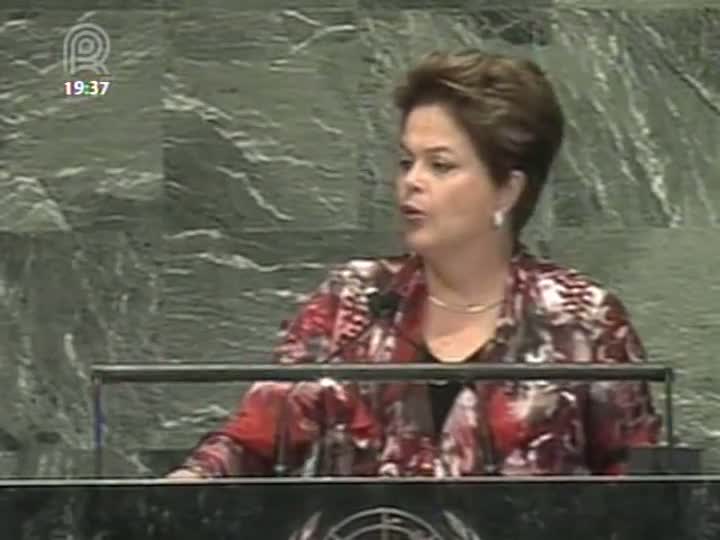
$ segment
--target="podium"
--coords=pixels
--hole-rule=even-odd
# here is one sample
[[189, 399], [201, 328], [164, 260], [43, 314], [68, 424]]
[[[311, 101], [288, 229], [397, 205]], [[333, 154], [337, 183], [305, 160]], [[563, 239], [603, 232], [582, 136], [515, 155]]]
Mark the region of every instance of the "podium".
[[21, 481], [0, 483], [1, 538], [9, 540], [67, 539], [78, 540], [483, 540], [712, 540], [720, 538], [720, 477], [669, 476], [610, 478], [593, 477], [503, 478], [469, 478], [458, 480], [347, 478], [281, 478], [212, 480], [201, 483], [180, 484], [166, 480], [105, 480]]
[[[672, 369], [652, 366], [400, 365], [324, 365], [298, 366], [176, 365], [94, 366], [95, 454], [98, 479], [0, 481], [0, 539], [19, 540], [57, 539], [88, 540], [565, 540], [717, 540], [720, 536], [720, 477], [675, 474], [681, 469], [698, 470], [677, 461], [672, 419]], [[306, 380], [323, 378], [363, 381], [457, 379], [651, 380], [665, 383], [667, 397], [665, 402], [667, 447], [658, 455], [645, 456], [641, 469], [661, 468], [664, 474], [617, 477], [584, 476], [520, 477], [482, 476], [446, 479], [405, 478], [289, 476], [286, 468], [276, 467], [277, 477], [217, 479], [184, 483], [163, 479], [102, 479], [104, 417], [102, 403], [102, 385], [117, 382], [177, 382], [245, 380]]]
[[[672, 369], [648, 365], [561, 365], [470, 364], [459, 366], [419, 364], [386, 365], [360, 364], [268, 365], [148, 364], [142, 365], [99, 365], [93, 366], [96, 479], [53, 481], [32, 480], [0, 483], [0, 518], [4, 526], [2, 538], [22, 540], [58, 538], [84, 540], [199, 540], [530, 540], [555, 539], [610, 540], [720, 539], [720, 478], [672, 474], [618, 477], [518, 477], [484, 476], [449, 479], [290, 476], [281, 459], [274, 478], [215, 479], [185, 484], [167, 480], [103, 479], [104, 418], [102, 385], [123, 382], [139, 383], [283, 380], [292, 381], [331, 379], [363, 381], [456, 379], [461, 381], [486, 380], [646, 380], [665, 383], [666, 458], [661, 473], [676, 473], [683, 469], [677, 459], [672, 417]], [[659, 461], [654, 453], [640, 461], [650, 473]]]

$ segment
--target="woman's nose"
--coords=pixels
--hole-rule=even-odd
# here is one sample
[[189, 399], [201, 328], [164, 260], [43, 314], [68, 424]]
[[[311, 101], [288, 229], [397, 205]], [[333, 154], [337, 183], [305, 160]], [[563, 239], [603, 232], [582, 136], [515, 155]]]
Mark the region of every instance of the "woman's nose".
[[417, 190], [421, 189], [422, 185], [422, 172], [420, 166], [416, 163], [409, 168], [404, 172], [403, 177], [403, 182], [408, 188], [413, 190]]

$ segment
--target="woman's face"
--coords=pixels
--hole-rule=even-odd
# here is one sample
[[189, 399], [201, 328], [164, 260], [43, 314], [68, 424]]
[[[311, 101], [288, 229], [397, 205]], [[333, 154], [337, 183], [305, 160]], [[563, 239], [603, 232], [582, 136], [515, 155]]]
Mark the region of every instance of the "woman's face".
[[396, 185], [396, 194], [404, 225], [405, 242], [410, 250], [420, 254], [446, 253], [450, 250], [482, 245], [483, 239], [498, 232], [493, 225], [492, 215], [498, 209], [506, 210], [513, 201], [509, 189], [496, 187], [485, 164], [478, 157], [470, 139], [442, 105], [422, 105], [413, 109], [406, 118], [401, 140], [401, 154]]

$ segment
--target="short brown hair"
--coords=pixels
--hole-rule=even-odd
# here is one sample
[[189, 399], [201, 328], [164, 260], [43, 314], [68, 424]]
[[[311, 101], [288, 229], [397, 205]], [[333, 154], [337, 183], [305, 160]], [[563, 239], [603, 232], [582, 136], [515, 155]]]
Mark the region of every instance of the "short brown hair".
[[552, 86], [539, 66], [532, 61], [472, 50], [456, 53], [433, 52], [407, 73], [405, 80], [394, 89], [394, 102], [401, 112], [403, 125], [412, 108], [424, 104], [440, 104], [445, 106], [470, 137], [479, 156], [488, 167], [494, 181], [499, 185], [507, 180], [512, 169], [523, 171], [527, 177], [527, 186], [512, 211], [513, 231], [516, 237], [533, 214], [553, 161], [562, 142], [564, 127], [564, 116]]

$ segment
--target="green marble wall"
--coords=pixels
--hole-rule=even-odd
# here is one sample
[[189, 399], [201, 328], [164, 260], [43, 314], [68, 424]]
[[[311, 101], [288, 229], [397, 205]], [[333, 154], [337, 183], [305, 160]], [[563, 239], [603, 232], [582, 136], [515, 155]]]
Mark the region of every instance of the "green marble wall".
[[[544, 254], [587, 271], [617, 290], [627, 303], [655, 360], [671, 362], [678, 369], [678, 424], [683, 440], [708, 447], [707, 468], [720, 470], [720, 283], [714, 271], [720, 263], [720, 162], [720, 1], [627, 1], [259, 0], [190, 2], [57, 0], [0, 3], [0, 469], [3, 476], [71, 476], [91, 473], [91, 441], [88, 366], [94, 362], [265, 361], [279, 322], [321, 277], [327, 264], [353, 256], [389, 253], [397, 249], [389, 179], [395, 118], [388, 96], [393, 80], [420, 54], [439, 47], [474, 46], [531, 56], [545, 67], [556, 84], [569, 118], [568, 141], [526, 241]], [[148, 451], [187, 447], [229, 413], [241, 391], [237, 385], [121, 385], [108, 391], [112, 475], [148, 474]], [[64, 97], [63, 37], [81, 21], [101, 25], [111, 40], [109, 92], [101, 97]]]

